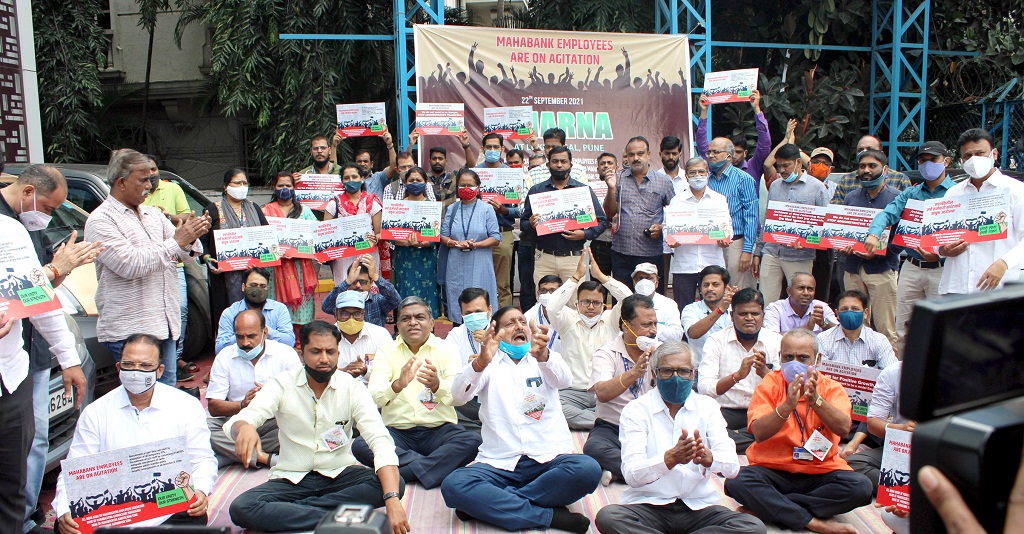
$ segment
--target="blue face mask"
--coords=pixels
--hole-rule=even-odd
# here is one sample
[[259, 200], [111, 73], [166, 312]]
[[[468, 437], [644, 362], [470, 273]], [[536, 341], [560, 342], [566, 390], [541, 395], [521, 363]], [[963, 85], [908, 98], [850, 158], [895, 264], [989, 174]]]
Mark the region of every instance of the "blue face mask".
[[485, 150], [484, 158], [486, 162], [491, 163], [495, 163], [500, 161], [501, 154], [501, 150]]
[[789, 175], [789, 176], [782, 178], [783, 182], [788, 183], [792, 183], [796, 181], [799, 177], [799, 173], [794, 172]]
[[919, 171], [922, 177], [927, 181], [933, 181], [940, 177], [945, 170], [945, 165], [940, 162], [926, 161], [919, 164]]
[[689, 395], [692, 391], [692, 379], [684, 379], [678, 376], [674, 375], [670, 378], [665, 380], [659, 379], [656, 380], [657, 389], [665, 403], [681, 405], [684, 404]]
[[472, 313], [463, 316], [463, 321], [469, 331], [472, 332], [482, 330], [488, 326], [489, 320], [486, 312], [478, 312]]
[[841, 326], [847, 330], [855, 330], [859, 328], [863, 325], [864, 315], [863, 311], [846, 310], [838, 313], [838, 316]]
[[729, 157], [720, 161], [714, 162], [708, 162], [710, 170], [716, 173], [720, 171], [725, 168], [725, 167], [729, 162]]
[[294, 190], [287, 188], [283, 188], [281, 189], [276, 189], [275, 194], [277, 198], [283, 201], [291, 200], [294, 196]]
[[354, 194], [362, 189], [364, 183], [360, 181], [344, 181], [344, 187], [347, 193]]
[[860, 185], [864, 188], [870, 190], [878, 187], [882, 183], [883, 179], [882, 175], [875, 177], [873, 175], [869, 175], [874, 179], [869, 180], [865, 180], [860, 177]]
[[236, 349], [239, 356], [250, 362], [260, 355], [263, 350], [263, 341], [261, 343], [248, 351], [236, 345]]
[[518, 361], [525, 357], [530, 352], [530, 343], [528, 342], [518, 345], [509, 344], [504, 341], [500, 341], [499, 346], [499, 350], [505, 353], [513, 360]]
[[802, 374], [806, 376], [809, 367], [795, 359], [781, 364], [781, 372], [786, 383], [791, 383], [795, 378], [797, 374]]
[[408, 194], [412, 196], [419, 196], [424, 194], [426, 190], [426, 184], [422, 182], [412, 182], [405, 185], [405, 189]]

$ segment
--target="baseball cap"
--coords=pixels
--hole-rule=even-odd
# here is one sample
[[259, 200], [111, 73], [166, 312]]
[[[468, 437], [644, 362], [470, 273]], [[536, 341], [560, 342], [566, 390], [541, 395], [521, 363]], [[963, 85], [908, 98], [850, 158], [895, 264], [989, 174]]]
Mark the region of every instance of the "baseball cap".
[[348, 307], [352, 307], [362, 309], [364, 309], [364, 300], [362, 294], [359, 292], [351, 290], [347, 290], [339, 294], [336, 299], [335, 305], [337, 309]]
[[643, 273], [653, 275], [657, 275], [658, 273], [657, 267], [651, 263], [645, 262], [637, 265], [633, 272], [631, 276], [635, 275], [638, 273]]
[[927, 154], [936, 155], [942, 157], [948, 156], [948, 152], [945, 146], [941, 142], [935, 141], [927, 141], [921, 145], [918, 151], [918, 155], [923, 154]]
[[828, 148], [824, 147], [817, 147], [810, 153], [810, 159], [818, 155], [823, 155], [827, 156], [830, 162], [834, 161], [834, 155], [832, 151]]

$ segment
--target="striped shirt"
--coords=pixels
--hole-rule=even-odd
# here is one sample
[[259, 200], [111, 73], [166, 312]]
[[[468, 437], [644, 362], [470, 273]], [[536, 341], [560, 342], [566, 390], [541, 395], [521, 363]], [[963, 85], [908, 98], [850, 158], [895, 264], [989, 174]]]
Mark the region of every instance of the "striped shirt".
[[664, 207], [668, 205], [674, 197], [674, 186], [670, 180], [649, 167], [639, 185], [630, 170], [620, 172], [617, 179], [616, 192], [618, 203], [619, 228], [613, 237], [612, 250], [620, 254], [635, 256], [660, 256], [663, 252], [663, 244], [661, 239], [652, 239], [645, 236], [643, 231], [656, 224], [662, 224], [664, 217]]
[[759, 208], [754, 179], [745, 172], [728, 164], [718, 177], [712, 173], [708, 181], [708, 186], [714, 191], [726, 197], [732, 219], [734, 238], [744, 237], [742, 252], [752, 253], [755, 245], [759, 226]]
[[818, 335], [819, 349], [824, 359], [852, 365], [863, 365], [884, 369], [897, 361], [893, 347], [887, 337], [866, 326], [862, 326], [859, 336], [852, 343], [846, 336], [843, 327], [834, 327]]
[[184, 250], [174, 239], [175, 227], [157, 208], [143, 205], [138, 208], [139, 215], [112, 196], [110, 196], [91, 213], [85, 225], [85, 240], [92, 242], [102, 242], [104, 249], [95, 261], [97, 278], [96, 303], [98, 311], [97, 336], [99, 342], [117, 342], [139, 333], [154, 335], [158, 339], [178, 338], [181, 328], [177, 267], [178, 262], [194, 262], [203, 249], [198, 240]]

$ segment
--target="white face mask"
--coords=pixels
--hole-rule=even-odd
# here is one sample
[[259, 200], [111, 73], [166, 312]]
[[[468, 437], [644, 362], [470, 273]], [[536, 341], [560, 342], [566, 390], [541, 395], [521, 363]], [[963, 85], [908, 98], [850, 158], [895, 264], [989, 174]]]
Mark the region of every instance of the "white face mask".
[[231, 197], [236, 200], [240, 201], [246, 199], [248, 191], [248, 186], [228, 186], [226, 189], [226, 193]]
[[636, 340], [637, 345], [640, 350], [646, 350], [651, 347], [655, 347], [661, 344], [658, 340], [645, 336], [638, 336]]
[[654, 282], [648, 279], [643, 279], [635, 284], [635, 289], [636, 293], [644, 296], [648, 296], [652, 295], [655, 291], [656, 287]]
[[137, 395], [143, 394], [154, 386], [157, 380], [156, 371], [126, 370], [122, 369], [119, 373], [119, 377], [122, 384], [128, 392]]
[[598, 323], [602, 316], [602, 314], [599, 314], [591, 318], [582, 313], [578, 313], [583, 322], [590, 328], [592, 328]]
[[990, 154], [989, 156], [971, 156], [963, 165], [964, 171], [974, 179], [981, 179], [988, 175], [994, 165], [994, 161]]
[[33, 193], [33, 209], [30, 211], [23, 211], [19, 216], [19, 220], [28, 231], [38, 231], [43, 230], [47, 227], [51, 220], [51, 216], [37, 210], [37, 193]]
[[543, 294], [539, 295], [537, 299], [539, 303], [540, 303], [542, 307], [546, 308], [550, 302], [552, 294], [548, 293], [549, 294]]

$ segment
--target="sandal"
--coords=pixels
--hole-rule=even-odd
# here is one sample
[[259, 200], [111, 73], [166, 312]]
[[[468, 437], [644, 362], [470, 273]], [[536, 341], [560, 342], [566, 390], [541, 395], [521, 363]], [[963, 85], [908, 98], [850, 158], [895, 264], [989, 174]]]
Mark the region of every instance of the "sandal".
[[199, 370], [199, 366], [194, 362], [188, 362], [179, 358], [178, 363], [178, 367], [179, 371], [183, 371], [187, 374], [196, 374]]

